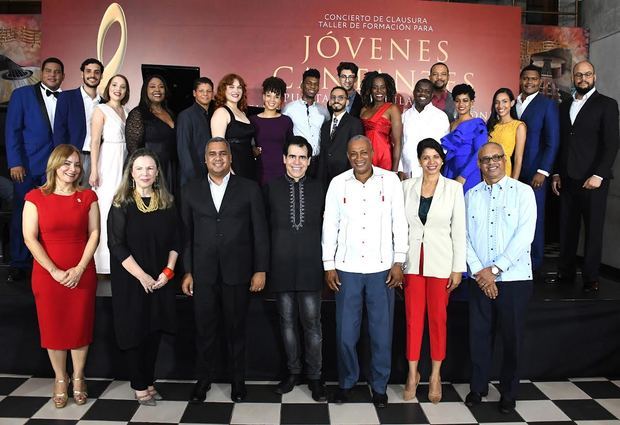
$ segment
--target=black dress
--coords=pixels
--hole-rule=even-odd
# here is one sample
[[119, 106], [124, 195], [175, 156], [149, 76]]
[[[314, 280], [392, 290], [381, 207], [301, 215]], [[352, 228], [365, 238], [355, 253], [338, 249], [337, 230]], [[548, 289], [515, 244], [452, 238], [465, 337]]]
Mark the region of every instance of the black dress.
[[128, 114], [125, 129], [127, 149], [130, 156], [138, 148], [147, 148], [156, 153], [160, 161], [163, 174], [165, 177], [168, 190], [175, 196], [178, 192], [178, 161], [176, 141], [176, 130], [150, 112], [145, 112], [137, 106]]
[[267, 282], [267, 290], [274, 292], [299, 291], [311, 291], [320, 290], [323, 286], [323, 270], [321, 240], [322, 222], [325, 195], [320, 181], [305, 177], [296, 182], [286, 175], [273, 180], [263, 188], [271, 236], [271, 260]]
[[226, 140], [230, 143], [232, 156], [232, 169], [236, 175], [252, 179], [257, 181], [256, 162], [253, 153], [251, 143], [256, 131], [252, 123], [246, 123], [236, 120], [234, 113], [226, 105], [222, 106], [228, 111], [231, 120], [226, 129], [225, 136]]
[[[147, 213], [141, 213], [133, 202], [123, 207], [111, 207], [108, 217], [108, 244], [111, 255], [111, 273], [112, 301], [115, 333], [119, 347], [124, 350], [138, 346], [148, 336], [156, 332], [173, 333], [176, 329], [175, 296], [176, 289], [173, 281], [149, 294], [145, 292], [140, 282], [120, 264], [131, 255], [144, 271], [156, 280], [168, 261], [169, 250], [180, 252], [179, 218], [174, 207]], [[146, 205], [150, 202], [150, 198], [143, 198]]]

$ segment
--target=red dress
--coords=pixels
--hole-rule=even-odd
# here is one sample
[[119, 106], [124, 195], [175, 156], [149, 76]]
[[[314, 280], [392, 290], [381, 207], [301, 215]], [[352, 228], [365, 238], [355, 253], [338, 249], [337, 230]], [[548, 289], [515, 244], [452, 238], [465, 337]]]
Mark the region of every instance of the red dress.
[[[89, 263], [76, 288], [70, 289], [57, 282], [38, 262], [33, 260], [32, 285], [37, 311], [42, 348], [64, 350], [82, 347], [92, 342], [96, 285], [96, 275], [93, 260]], [[63, 270], [76, 266], [82, 257], [88, 238], [88, 216], [91, 204], [97, 201], [97, 195], [91, 190], [78, 191], [68, 197], [55, 194], [46, 195], [39, 189], [32, 189], [24, 199], [34, 204], [38, 210], [39, 232], [39, 239], [47, 254], [57, 267]]]
[[366, 137], [370, 139], [372, 143], [374, 153], [373, 158], [373, 165], [391, 171], [392, 169], [392, 150], [390, 137], [391, 131], [391, 121], [383, 116], [384, 112], [392, 106], [392, 103], [386, 103], [380, 107], [372, 117], [368, 119], [362, 119]]

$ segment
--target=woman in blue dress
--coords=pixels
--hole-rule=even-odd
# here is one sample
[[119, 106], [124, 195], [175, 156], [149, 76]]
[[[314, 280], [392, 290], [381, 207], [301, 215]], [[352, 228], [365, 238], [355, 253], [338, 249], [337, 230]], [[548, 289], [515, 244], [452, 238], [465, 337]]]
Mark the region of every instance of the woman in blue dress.
[[463, 184], [464, 193], [481, 181], [481, 175], [477, 163], [477, 153], [480, 147], [488, 141], [488, 135], [485, 122], [480, 118], [472, 118], [471, 111], [475, 97], [475, 92], [469, 84], [458, 84], [453, 88], [452, 95], [458, 115], [457, 119], [451, 124], [451, 132], [441, 139], [442, 146], [446, 152], [446, 158], [443, 173], [445, 177], [455, 180]]

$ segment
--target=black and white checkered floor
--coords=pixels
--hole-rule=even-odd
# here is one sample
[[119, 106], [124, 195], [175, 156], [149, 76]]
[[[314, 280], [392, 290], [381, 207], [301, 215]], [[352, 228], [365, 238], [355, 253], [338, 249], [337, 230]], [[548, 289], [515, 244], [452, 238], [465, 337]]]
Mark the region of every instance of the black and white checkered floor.
[[176, 423], [191, 424], [378, 424], [526, 424], [566, 424], [595, 425], [620, 424], [620, 380], [615, 381], [602, 378], [575, 379], [550, 382], [522, 382], [515, 413], [508, 415], [499, 413], [496, 405], [500, 395], [492, 385], [488, 396], [480, 406], [469, 409], [462, 402], [468, 391], [468, 384], [443, 384], [443, 401], [437, 405], [430, 404], [425, 396], [429, 388], [421, 383], [418, 389], [418, 399], [404, 403], [401, 398], [402, 385], [391, 385], [388, 390], [390, 405], [384, 409], [376, 409], [370, 402], [370, 393], [367, 386], [360, 385], [354, 389], [351, 402], [341, 405], [314, 402], [305, 386], [298, 386], [291, 393], [281, 396], [273, 394], [273, 382], [249, 382], [247, 402], [233, 404], [229, 398], [229, 384], [214, 384], [208, 395], [206, 402], [198, 405], [186, 402], [193, 385], [190, 381], [157, 381], [157, 387], [165, 399], [153, 407], [138, 406], [127, 381], [89, 379], [88, 388], [91, 397], [86, 405], [78, 406], [71, 401], [64, 409], [56, 409], [50, 399], [52, 379], [5, 375], [0, 375], [0, 425], [33, 424], [79, 424], [100, 425], [154, 423], [165, 424]]

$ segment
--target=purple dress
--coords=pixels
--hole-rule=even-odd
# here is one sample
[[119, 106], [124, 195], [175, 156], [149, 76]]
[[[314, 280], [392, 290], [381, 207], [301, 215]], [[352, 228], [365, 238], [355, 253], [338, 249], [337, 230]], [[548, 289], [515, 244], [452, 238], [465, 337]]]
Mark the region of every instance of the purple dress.
[[293, 136], [293, 124], [291, 119], [285, 115], [273, 118], [262, 118], [257, 115], [254, 115], [248, 118], [255, 128], [255, 141], [257, 146], [262, 148], [262, 152], [259, 158], [259, 181], [261, 185], [265, 185], [272, 180], [285, 174], [285, 168], [282, 158], [283, 154], [282, 150], [285, 142], [288, 138]]
[[481, 146], [485, 144], [488, 140], [488, 135], [485, 123], [481, 118], [474, 118], [461, 123], [451, 132], [441, 139], [442, 146], [446, 152], [446, 158], [442, 173], [446, 178], [455, 179], [459, 176], [465, 177], [466, 181], [464, 185], [464, 193], [481, 181], [481, 176], [480, 171], [477, 165], [477, 153]]

